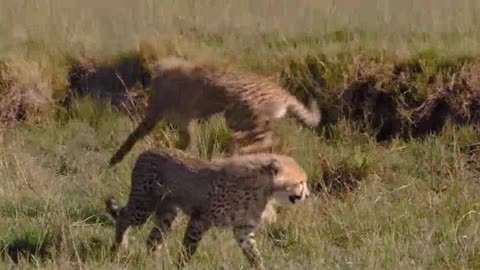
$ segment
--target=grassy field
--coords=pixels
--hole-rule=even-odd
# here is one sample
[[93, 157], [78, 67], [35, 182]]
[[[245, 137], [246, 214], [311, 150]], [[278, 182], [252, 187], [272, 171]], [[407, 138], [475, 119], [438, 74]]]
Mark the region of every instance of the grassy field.
[[[480, 54], [480, 2], [473, 0], [398, 1], [390, 0], [217, 1], [169, 0], [122, 1], [61, 0], [26, 1], [2, 0], [0, 4], [0, 60], [6, 59], [11, 72], [7, 77], [0, 66], [0, 121], [7, 105], [18, 102], [7, 95], [14, 89], [25, 91], [34, 89], [55, 102], [63, 95], [69, 84], [66, 65], [71, 57], [114, 58], [137, 47], [144, 39], [154, 44], [158, 55], [175, 55], [196, 61], [208, 61], [218, 65], [227, 64], [266, 75], [282, 82], [294, 93], [319, 88], [308, 59], [314, 58], [314, 70], [319, 69], [325, 82], [322, 86], [326, 93], [337, 93], [345, 89], [368, 69], [363, 63], [373, 63], [382, 67], [406, 64], [419, 65], [421, 70], [401, 81], [411, 81], [415, 99], [405, 106], [407, 116], [430, 95], [439, 92], [438, 85], [429, 81], [436, 74], [449, 82], [456, 73], [472, 81], [480, 76], [469, 65], [476, 62]], [[395, 138], [390, 141], [378, 142], [373, 131], [341, 115], [326, 129], [308, 130], [289, 119], [278, 121], [274, 129], [283, 142], [276, 151], [293, 155], [307, 171], [315, 196], [301, 205], [279, 208], [279, 222], [260, 227], [257, 235], [267, 269], [480, 269], [480, 162], [478, 158], [480, 135], [475, 125], [459, 125], [458, 117], [448, 118], [441, 134], [420, 139]], [[112, 223], [104, 211], [103, 198], [114, 193], [123, 205], [128, 194], [131, 168], [139, 152], [152, 147], [171, 146], [176, 139], [177, 133], [164, 123], [151, 135], [137, 144], [124, 161], [112, 169], [105, 168], [108, 159], [136, 125], [127, 115], [107, 106], [99, 106], [88, 98], [75, 101], [71, 111], [67, 112], [56, 103], [43, 114], [31, 115], [24, 122], [0, 128], [0, 269], [9, 269], [16, 264], [22, 269], [169, 269], [176, 258], [185, 223], [182, 219], [168, 241], [160, 259], [149, 258], [143, 245], [152, 223], [130, 231], [130, 252], [121, 258], [108, 252], [114, 237]], [[241, 269], [249, 266], [229, 231], [213, 230], [206, 235], [188, 269]], [[222, 118], [216, 117], [200, 126], [197, 135], [198, 141], [191, 154], [204, 158], [210, 153], [221, 157], [223, 145], [229, 136]], [[348, 192], [332, 178], [344, 183], [357, 183]]]

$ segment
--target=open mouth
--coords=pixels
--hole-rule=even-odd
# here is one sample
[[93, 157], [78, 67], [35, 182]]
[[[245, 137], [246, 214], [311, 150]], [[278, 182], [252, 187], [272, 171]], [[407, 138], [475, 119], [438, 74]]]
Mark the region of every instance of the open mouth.
[[293, 196], [289, 196], [289, 201], [294, 204], [295, 202], [296, 204], [296, 201], [301, 199], [301, 197], [296, 195], [291, 195]]

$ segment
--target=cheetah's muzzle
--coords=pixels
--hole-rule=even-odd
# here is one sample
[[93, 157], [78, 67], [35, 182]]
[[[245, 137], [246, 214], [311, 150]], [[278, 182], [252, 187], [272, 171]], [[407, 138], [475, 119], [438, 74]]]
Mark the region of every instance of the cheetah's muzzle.
[[290, 196], [289, 197], [289, 201], [294, 204], [295, 204], [297, 200], [301, 200], [301, 196], [296, 195], [292, 195]]

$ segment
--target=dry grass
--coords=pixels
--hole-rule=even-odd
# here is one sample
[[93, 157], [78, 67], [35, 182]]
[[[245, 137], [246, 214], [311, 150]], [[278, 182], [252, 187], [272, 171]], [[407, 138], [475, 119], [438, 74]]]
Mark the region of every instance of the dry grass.
[[35, 114], [47, 112], [51, 104], [52, 94], [51, 84], [49, 79], [40, 63], [26, 60], [19, 57], [11, 57], [0, 62], [0, 124], [11, 123], [26, 118], [26, 114]]
[[328, 0], [304, 1], [297, 2], [264, 0], [260, 1], [224, 1], [213, 0], [202, 4], [187, 0], [173, 1], [158, 1], [148, 0], [141, 3], [131, 3], [125, 0], [112, 5], [108, 2], [66, 0], [51, 0], [34, 3], [26, 3], [6, 0], [0, 3], [1, 21], [0, 36], [3, 41], [0, 53], [8, 53], [13, 50], [27, 50], [33, 53], [70, 53], [109, 54], [131, 49], [141, 40], [150, 39], [159, 42], [168, 54], [172, 52], [196, 59], [227, 58], [231, 62], [267, 70], [280, 59], [288, 55], [299, 56], [320, 50], [326, 53], [364, 51], [375, 50], [402, 57], [409, 57], [424, 49], [431, 48], [453, 55], [469, 55], [478, 54], [479, 22], [476, 15], [480, 9], [480, 4], [473, 0], [462, 0], [453, 2], [448, 0], [428, 1], [409, 0], [400, 2], [392, 0], [370, 0], [366, 1], [350, 0], [332, 1]]

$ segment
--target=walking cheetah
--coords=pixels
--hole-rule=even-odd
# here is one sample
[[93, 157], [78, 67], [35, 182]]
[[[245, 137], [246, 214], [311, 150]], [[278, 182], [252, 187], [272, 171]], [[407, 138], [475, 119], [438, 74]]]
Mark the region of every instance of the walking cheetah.
[[270, 149], [274, 144], [271, 132], [271, 120], [286, 116], [288, 112], [306, 125], [312, 127], [317, 126], [320, 119], [320, 113], [316, 101], [312, 100], [309, 110], [299, 101], [280, 86], [263, 77], [249, 73], [242, 73], [230, 70], [212, 68], [205, 65], [195, 65], [189, 62], [175, 58], [169, 58], [159, 61], [153, 68], [155, 74], [152, 83], [153, 92], [144, 119], [112, 157], [109, 162], [111, 166], [121, 161], [139, 139], [147, 135], [162, 118], [168, 118], [179, 130], [179, 140], [176, 147], [183, 150], [189, 147], [196, 120], [206, 119], [215, 114], [220, 113], [224, 114], [228, 128], [233, 130], [234, 147], [228, 153], [236, 152], [234, 148], [239, 148], [238, 153], [243, 154], [261, 152]]
[[295, 203], [309, 196], [306, 172], [289, 156], [265, 153], [242, 155], [221, 159], [215, 159], [209, 162], [188, 157], [179, 150], [172, 151], [147, 151], [142, 153], [137, 160], [132, 173], [131, 188], [127, 205], [119, 208], [113, 197], [106, 198], [106, 208], [116, 221], [116, 233], [114, 249], [127, 246], [126, 232], [130, 225], [142, 225], [154, 211], [156, 219], [155, 225], [147, 239], [148, 250], [152, 252], [160, 249], [165, 235], [172, 229], [172, 223], [180, 210], [190, 217], [183, 241], [184, 250], [180, 259], [179, 266], [185, 265], [194, 253], [204, 233], [211, 227], [233, 227], [235, 237], [251, 265], [257, 269], [264, 269], [261, 256], [256, 246], [254, 232], [269, 201]]

